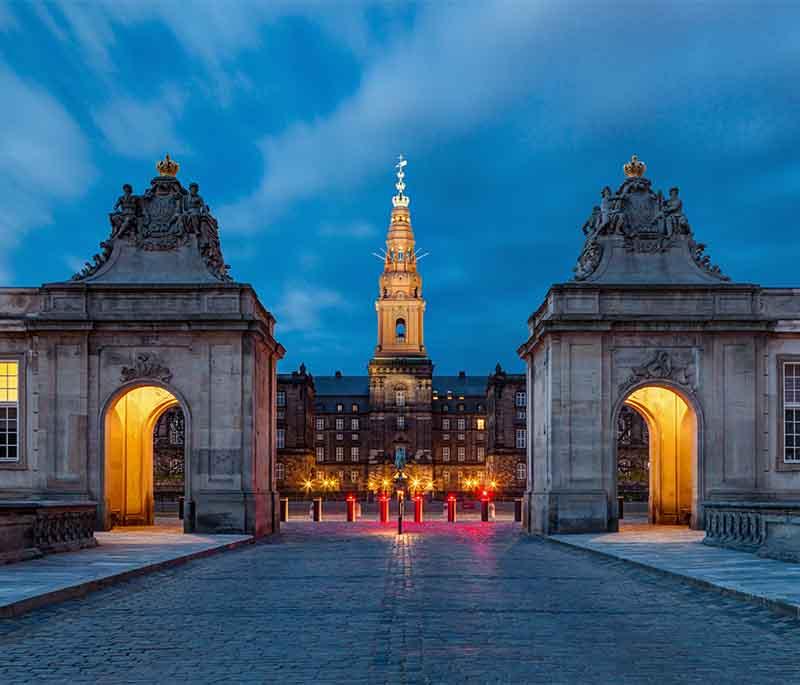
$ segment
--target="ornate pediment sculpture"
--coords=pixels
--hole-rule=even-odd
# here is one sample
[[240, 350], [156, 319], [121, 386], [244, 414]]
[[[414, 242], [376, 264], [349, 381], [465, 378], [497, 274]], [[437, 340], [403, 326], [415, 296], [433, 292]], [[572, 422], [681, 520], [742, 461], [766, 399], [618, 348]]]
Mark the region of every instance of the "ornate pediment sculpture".
[[673, 359], [669, 352], [662, 350], [657, 350], [652, 355], [643, 365], [633, 367], [627, 379], [621, 383], [619, 387], [620, 391], [624, 391], [640, 383], [649, 381], [654, 382], [667, 380], [691, 388], [695, 386], [695, 369], [693, 364], [680, 364]]
[[200, 195], [198, 183], [191, 183], [187, 191], [176, 177], [179, 165], [167, 155], [156, 165], [159, 175], [152, 179], [150, 187], [141, 195], [134, 195], [131, 184], [123, 185], [123, 194], [118, 198], [110, 215], [111, 232], [109, 238], [100, 244], [102, 252], [94, 255], [92, 262], [87, 262], [81, 271], [73, 276], [73, 280], [85, 280], [96, 276], [110, 260], [116, 248], [128, 248], [148, 252], [175, 252], [185, 248], [198, 250], [206, 271], [217, 281], [230, 281], [229, 267], [224, 261], [220, 245], [218, 224]]
[[[643, 176], [647, 166], [634, 155], [623, 167], [626, 178], [615, 193], [607, 185], [601, 192], [601, 204], [594, 207], [582, 229], [585, 236], [585, 244], [575, 269], [575, 281], [596, 280], [598, 267], [605, 252], [607, 260], [619, 261], [608, 273], [608, 280], [626, 282], [626, 271], [632, 282], [707, 282], [730, 280], [703, 253], [703, 246], [694, 241], [691, 227], [683, 211], [683, 204], [677, 187], [671, 188], [666, 199], [661, 191], [653, 192], [650, 180]], [[645, 260], [639, 260], [638, 255], [664, 255], [656, 270]], [[624, 253], [635, 256], [634, 263], [624, 257]], [[618, 249], [604, 249], [611, 245]]]
[[135, 364], [129, 367], [123, 367], [121, 373], [121, 382], [128, 382], [139, 379], [156, 379], [168, 384], [171, 380], [173, 375], [169, 368], [165, 366], [155, 354], [151, 353], [141, 353], [136, 355]]

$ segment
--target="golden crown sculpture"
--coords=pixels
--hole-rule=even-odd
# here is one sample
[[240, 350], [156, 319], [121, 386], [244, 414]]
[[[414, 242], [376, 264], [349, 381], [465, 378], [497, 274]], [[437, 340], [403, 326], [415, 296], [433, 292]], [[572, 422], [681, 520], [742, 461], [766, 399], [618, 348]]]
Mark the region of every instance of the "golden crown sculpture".
[[159, 175], [175, 177], [179, 170], [179, 164], [170, 158], [169, 154], [166, 154], [164, 159], [157, 162], [156, 167]]
[[646, 164], [638, 159], [637, 155], [633, 154], [630, 161], [624, 164], [623, 169], [625, 175], [630, 178], [643, 176], [646, 170]]

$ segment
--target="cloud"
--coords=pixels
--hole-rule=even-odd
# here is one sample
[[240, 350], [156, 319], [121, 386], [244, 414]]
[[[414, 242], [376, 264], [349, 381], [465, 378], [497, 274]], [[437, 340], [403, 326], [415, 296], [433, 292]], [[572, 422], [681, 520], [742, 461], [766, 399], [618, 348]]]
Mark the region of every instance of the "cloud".
[[[222, 102], [227, 102], [235, 86], [251, 83], [235, 63], [241, 53], [259, 48], [264, 40], [264, 27], [287, 17], [299, 17], [315, 22], [328, 37], [351, 50], [355, 55], [363, 55], [376, 48], [368, 30], [366, 15], [368, 7], [376, 2], [327, 3], [316, 0], [273, 0], [267, 3], [242, 0], [235, 2], [199, 2], [179, 11], [175, 3], [158, 0], [97, 0], [91, 3], [78, 3], [73, 0], [58, 0], [50, 7], [37, 3], [36, 11], [44, 24], [59, 41], [77, 43], [89, 64], [99, 73], [109, 76], [118, 69], [113, 56], [119, 28], [129, 28], [152, 22], [160, 22], [173, 36], [177, 44], [187, 55], [203, 64], [206, 76]], [[166, 44], [164, 52], [168, 53], [174, 46]]]
[[[0, 139], [0, 236], [6, 248], [17, 244], [27, 231], [51, 223], [53, 207], [59, 202], [70, 201], [82, 196], [94, 180], [96, 173], [91, 161], [88, 142], [78, 125], [62, 105], [42, 88], [19, 78], [6, 67], [0, 63], [0, 88], [5, 100], [14, 105], [0, 108], [0, 129], [3, 133]], [[10, 276], [6, 271], [2, 277], [6, 280]], [[0, 264], [0, 268], [5, 269], [8, 265]]]
[[354, 221], [352, 222], [339, 224], [337, 223], [327, 222], [321, 225], [317, 233], [323, 237], [354, 238], [366, 238], [375, 236], [378, 232], [373, 225], [365, 221]]
[[314, 286], [307, 283], [292, 283], [286, 287], [280, 301], [275, 308], [277, 323], [277, 332], [282, 333], [296, 331], [300, 331], [312, 336], [319, 333], [323, 313], [327, 310], [346, 307], [346, 303], [341, 294], [333, 290]]
[[[775, 113], [774, 101], [755, 97], [753, 108], [725, 107], [724, 98], [765, 88], [764, 73], [777, 74], [796, 63], [800, 53], [791, 31], [781, 30], [781, 19], [753, 8], [721, 17], [713, 6], [700, 3], [670, 6], [667, 16], [647, 5], [606, 6], [602, 3], [534, 2], [482, 2], [423, 4], [410, 31], [398, 30], [364, 70], [357, 90], [328, 115], [290, 125], [280, 133], [266, 135], [257, 142], [264, 163], [261, 181], [250, 194], [218, 211], [228, 230], [256, 231], [302, 199], [356, 186], [379, 169], [385, 170], [399, 151], [410, 157], [409, 176], [414, 174], [414, 164], [445, 141], [473, 133], [501, 117], [508, 128], [510, 110], [525, 105], [529, 122], [521, 126], [520, 141], [532, 150], [573, 148], [577, 142], [593, 144], [611, 138], [630, 141], [641, 127], [667, 117], [676, 105], [689, 103], [696, 114], [676, 135], [690, 136], [715, 153], [740, 154], [743, 146], [770, 139], [786, 119], [786, 113]], [[646, 46], [637, 39], [635, 47], [625, 38], [638, 36], [652, 26]], [[330, 176], [330, 160], [336, 160], [337, 174]], [[770, 50], [762, 44], [768, 34]], [[715, 32], [706, 30], [713, 20]], [[710, 121], [715, 132], [708, 135]]]
[[182, 141], [176, 129], [177, 122], [183, 111], [186, 98], [181, 90], [170, 84], [162, 88], [161, 93], [155, 100], [143, 101], [119, 95], [110, 98], [106, 104], [93, 112], [93, 119], [114, 151], [120, 155], [140, 159], [149, 159], [156, 155], [162, 155], [166, 152], [177, 155], [189, 152], [189, 146]]

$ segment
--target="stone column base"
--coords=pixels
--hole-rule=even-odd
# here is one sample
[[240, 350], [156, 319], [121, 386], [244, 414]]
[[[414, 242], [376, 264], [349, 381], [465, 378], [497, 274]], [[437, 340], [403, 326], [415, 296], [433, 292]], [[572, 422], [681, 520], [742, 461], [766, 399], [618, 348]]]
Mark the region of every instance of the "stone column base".
[[532, 492], [526, 497], [529, 510], [529, 530], [533, 533], [545, 535], [568, 533], [606, 532], [616, 530], [617, 519], [610, 516], [608, 494], [601, 490], [586, 491]]
[[[218, 534], [247, 534], [255, 536], [269, 535], [278, 531], [276, 520], [278, 513], [278, 494], [273, 492], [261, 493], [218, 493], [197, 493], [194, 498], [196, 508], [194, 526], [194, 532]], [[187, 504], [186, 516], [190, 515]]]

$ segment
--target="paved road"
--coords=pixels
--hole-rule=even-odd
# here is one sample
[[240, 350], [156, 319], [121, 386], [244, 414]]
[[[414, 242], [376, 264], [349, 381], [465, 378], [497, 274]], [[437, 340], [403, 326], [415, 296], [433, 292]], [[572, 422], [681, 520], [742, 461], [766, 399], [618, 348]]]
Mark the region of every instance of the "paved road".
[[277, 542], [252, 546], [131, 581], [87, 597], [0, 622], [0, 682], [119, 683], [128, 682], [393, 683], [800, 683], [800, 622], [613, 561], [522, 536], [512, 524], [426, 524], [425, 532], [399, 538], [375, 525], [291, 523]]

